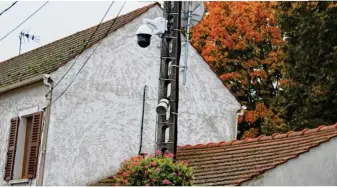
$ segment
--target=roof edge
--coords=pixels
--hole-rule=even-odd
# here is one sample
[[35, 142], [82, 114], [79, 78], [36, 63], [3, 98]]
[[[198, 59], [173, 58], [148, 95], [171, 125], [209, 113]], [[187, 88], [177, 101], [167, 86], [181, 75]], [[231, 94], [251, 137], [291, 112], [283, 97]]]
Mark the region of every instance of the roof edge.
[[[41, 50], [41, 48], [47, 48], [54, 44], [56, 42], [57, 42], [70, 38], [75, 35], [79, 33], [94, 29], [100, 25], [100, 24], [98, 24], [88, 28], [78, 31], [69, 35], [53, 41], [44, 45], [16, 56], [10, 58], [1, 62], [0, 63], [0, 67], [5, 66], [5, 67], [13, 61], [14, 61], [18, 58], [22, 58], [24, 59], [37, 51]], [[43, 79], [42, 75], [46, 73], [48, 74], [52, 72], [53, 72], [59, 68], [59, 66], [55, 68], [55, 69], [48, 72], [43, 73], [27, 79], [19, 81], [19, 80], [15, 82], [8, 85], [0, 86], [0, 93], [2, 93], [25, 86]], [[101, 24], [101, 25], [108, 22], [113, 22], [120, 17], [130, 14], [131, 14], [140, 10], [144, 9], [146, 10], [137, 16], [139, 16], [147, 12], [152, 8], [156, 6], [160, 7], [161, 9], [161, 4], [157, 2], [150, 4], [126, 13], [122, 15], [117, 18], [117, 17], [110, 19], [102, 23]], [[62, 66], [78, 55], [79, 54], [73, 54], [75, 55], [71, 56], [64, 61], [61, 65]], [[85, 50], [86, 49], [90, 48], [92, 45], [96, 44], [99, 40], [95, 41], [94, 40], [92, 44], [86, 46]], [[129, 23], [134, 19], [132, 19], [127, 22], [126, 21], [124, 25], [125, 25]], [[112, 31], [113, 32], [116, 30]]]
[[32, 78], [18, 82], [15, 83], [4, 87], [2, 88], [0, 88], [0, 94], [4, 93], [5, 92], [19, 88], [36, 82], [44, 80], [43, 75], [39, 75], [37, 76], [36, 76]]
[[[0, 64], [3, 63], [8, 62], [6, 61], [11, 61], [16, 58], [20, 56], [24, 56], [28, 54], [33, 53], [37, 50], [44, 47], [48, 46], [58, 41], [63, 40], [66, 38], [71, 37], [74, 35], [84, 31], [92, 29], [98, 27], [100, 24], [96, 24], [96, 25], [89, 27], [68, 35], [59, 39], [52, 41], [44, 45], [34, 49], [21, 54], [10, 58], [10, 59], [5, 60], [0, 62]], [[137, 9], [146, 8], [148, 9], [143, 13], [141, 15], [148, 11], [150, 9], [157, 5], [158, 6], [161, 8], [161, 6], [159, 2], [154, 2], [156, 3], [153, 3], [143, 7], [135, 9], [136, 10], [131, 11], [119, 16], [120, 17], [124, 15], [126, 15], [130, 13], [139, 10]], [[104, 22], [102, 22], [101, 25], [107, 22], [117, 19], [117, 17], [110, 19]]]
[[187, 150], [194, 149], [202, 149], [218, 147], [232, 145], [236, 145], [261, 141], [266, 140], [273, 140], [281, 138], [292, 137], [303, 135], [306, 135], [326, 130], [337, 130], [337, 122], [336, 124], [328, 126], [324, 125], [320, 125], [320, 126], [314, 129], [305, 129], [301, 131], [293, 132], [295, 131], [290, 131], [286, 133], [283, 134], [275, 133], [271, 136], [268, 136], [262, 135], [256, 138], [247, 138], [243, 140], [233, 140], [228, 142], [224, 141], [219, 142], [217, 143], [213, 143], [211, 142], [206, 144], [202, 144], [190, 145], [189, 144], [182, 146], [177, 146], [177, 151]]

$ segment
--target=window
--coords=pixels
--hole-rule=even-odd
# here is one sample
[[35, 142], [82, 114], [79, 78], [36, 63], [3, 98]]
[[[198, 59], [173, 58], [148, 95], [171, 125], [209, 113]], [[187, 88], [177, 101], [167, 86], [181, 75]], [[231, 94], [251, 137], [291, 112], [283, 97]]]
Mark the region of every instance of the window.
[[37, 165], [38, 152], [40, 140], [41, 133], [42, 117], [43, 116], [42, 112], [38, 112], [33, 114], [14, 118], [11, 121], [10, 136], [9, 140], [8, 147], [7, 159], [5, 169], [5, 176], [4, 178], [6, 181], [20, 179], [24, 179], [28, 178], [31, 179], [36, 177]]

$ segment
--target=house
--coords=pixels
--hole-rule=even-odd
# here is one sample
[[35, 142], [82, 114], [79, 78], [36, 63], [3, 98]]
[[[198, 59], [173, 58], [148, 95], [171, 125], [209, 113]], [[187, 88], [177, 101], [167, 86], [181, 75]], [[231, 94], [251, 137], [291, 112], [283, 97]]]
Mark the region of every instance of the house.
[[[261, 136], [257, 138], [248, 138], [244, 140], [235, 140], [228, 142], [223, 142], [182, 146], [177, 148], [177, 159], [185, 161], [193, 168], [195, 178], [194, 185], [205, 186], [235, 186], [239, 185], [248, 186], [337, 186], [337, 124], [329, 126], [320, 126], [315, 129], [307, 129], [297, 132], [289, 132], [285, 134], [274, 134], [271, 136]], [[106, 178], [99, 181], [95, 185], [107, 186], [112, 186], [111, 179]]]
[[[140, 145], [140, 131], [142, 115], [143, 91], [146, 86], [143, 140], [143, 152], [153, 152], [155, 148], [156, 115], [160, 54], [160, 38], [152, 37], [151, 45], [147, 48], [141, 48], [137, 45], [135, 32], [145, 18], [151, 19], [163, 15], [159, 4], [152, 4], [106, 22], [101, 25], [93, 37], [89, 40], [97, 27], [92, 27], [0, 63], [0, 129], [3, 136], [0, 139], [0, 174], [4, 179], [0, 181], [0, 185], [47, 185], [61, 186], [86, 185], [108, 176], [119, 168], [121, 162], [130, 157], [137, 155]], [[189, 48], [189, 68], [187, 76], [187, 85], [180, 85], [178, 145], [183, 145], [235, 139], [236, 115], [241, 106], [200, 56], [194, 48]], [[112, 23], [114, 25], [106, 38], [106, 32]]]

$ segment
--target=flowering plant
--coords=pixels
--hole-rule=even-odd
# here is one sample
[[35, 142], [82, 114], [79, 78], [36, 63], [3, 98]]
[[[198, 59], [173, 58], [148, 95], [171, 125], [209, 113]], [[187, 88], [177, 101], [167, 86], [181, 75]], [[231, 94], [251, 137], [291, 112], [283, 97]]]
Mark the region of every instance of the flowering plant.
[[193, 178], [192, 172], [192, 168], [187, 166], [187, 163], [182, 161], [173, 162], [173, 154], [169, 153], [163, 154], [159, 150], [153, 155], [145, 154], [134, 157], [123, 162], [121, 167], [117, 174], [111, 178], [115, 186], [174, 186], [191, 186]]

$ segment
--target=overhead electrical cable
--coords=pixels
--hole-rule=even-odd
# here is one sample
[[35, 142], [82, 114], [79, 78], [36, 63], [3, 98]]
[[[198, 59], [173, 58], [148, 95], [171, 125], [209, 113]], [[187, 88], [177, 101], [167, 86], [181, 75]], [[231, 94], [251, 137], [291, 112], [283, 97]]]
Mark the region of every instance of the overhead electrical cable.
[[[99, 24], [89, 38], [87, 42], [84, 46], [82, 50], [80, 52], [76, 57], [74, 61], [67, 71], [64, 74], [53, 87], [54, 88], [58, 86], [58, 85], [65, 77], [73, 67], [76, 63], [79, 57], [86, 49], [88, 45], [91, 41], [91, 40], [94, 36], [101, 25], [105, 18], [115, 1], [112, 1], [112, 2], [105, 13], [101, 20]], [[47, 94], [47, 95], [51, 92], [53, 91], [51, 89]]]
[[11, 3], [13, 4], [6, 9], [0, 13], [0, 16], [7, 11], [13, 7], [18, 1], [13, 2], [15, 3]]
[[84, 67], [91, 57], [95, 52], [100, 45], [103, 40], [110, 32], [110, 31], [112, 28], [114, 24], [118, 18], [126, 2], [125, 0], [124, 2], [118, 13], [116, 18], [113, 21], [105, 34], [100, 40], [97, 44], [95, 48], [83, 64], [76, 74], [74, 78], [71, 82], [61, 94], [49, 105], [51, 105], [59, 99], [69, 88], [76, 79], [76, 78]]
[[50, 2], [48, 1], [45, 3], [34, 12], [32, 13], [34, 14], [32, 14], [17, 26], [4, 36], [0, 39], [0, 42], [4, 39], [10, 34], [23, 24], [33, 16], [39, 11], [47, 4]]

